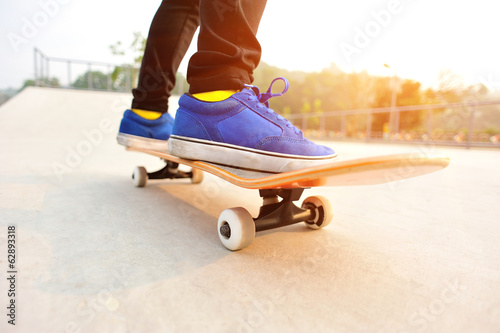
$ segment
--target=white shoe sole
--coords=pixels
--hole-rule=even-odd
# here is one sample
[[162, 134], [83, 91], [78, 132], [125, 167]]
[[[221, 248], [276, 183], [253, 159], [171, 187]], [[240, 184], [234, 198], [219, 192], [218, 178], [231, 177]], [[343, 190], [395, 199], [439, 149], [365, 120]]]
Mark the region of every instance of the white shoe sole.
[[169, 140], [169, 153], [182, 158], [194, 160], [199, 160], [241, 168], [278, 173], [296, 170], [328, 163], [332, 162], [337, 155], [330, 155], [317, 157], [283, 154], [254, 149], [223, 143], [172, 135]]
[[118, 143], [127, 147], [137, 148], [148, 149], [156, 150], [164, 152], [168, 152], [168, 140], [163, 140], [153, 139], [137, 136], [122, 133], [118, 133], [117, 138]]

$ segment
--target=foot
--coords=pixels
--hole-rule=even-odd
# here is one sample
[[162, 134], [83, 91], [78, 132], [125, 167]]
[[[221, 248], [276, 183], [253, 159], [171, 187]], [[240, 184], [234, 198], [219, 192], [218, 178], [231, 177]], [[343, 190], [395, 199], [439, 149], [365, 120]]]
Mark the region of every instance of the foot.
[[119, 132], [117, 138], [118, 143], [127, 147], [143, 148], [164, 151], [168, 151], [168, 140], [172, 132], [174, 120], [168, 113], [162, 114], [159, 118], [151, 120], [142, 117], [130, 110], [126, 110], [121, 121]]
[[[295, 127], [287, 120], [269, 108], [268, 100], [272, 97], [280, 96], [288, 90], [288, 81], [282, 77], [273, 81], [267, 92], [261, 94], [258, 88], [253, 86], [246, 86], [243, 90], [220, 102], [205, 102], [186, 94], [180, 98], [172, 135], [169, 141], [169, 150], [171, 154], [187, 159], [200, 160], [242, 168], [273, 172], [285, 172], [331, 162], [337, 155], [333, 150], [325, 146], [316, 144], [304, 138], [302, 132]], [[276, 94], [271, 93], [272, 84], [279, 79], [285, 81], [285, 88], [283, 92]]]

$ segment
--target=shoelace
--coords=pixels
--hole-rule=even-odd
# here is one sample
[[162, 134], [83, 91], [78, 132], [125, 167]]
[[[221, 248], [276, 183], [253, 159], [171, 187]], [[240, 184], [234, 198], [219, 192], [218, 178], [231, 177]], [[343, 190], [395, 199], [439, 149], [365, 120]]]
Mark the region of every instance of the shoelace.
[[[253, 91], [255, 95], [249, 98], [255, 98], [261, 103], [257, 105], [258, 108], [262, 103], [262, 105], [266, 107], [266, 112], [270, 114], [274, 114], [277, 120], [285, 122], [285, 125], [289, 128], [293, 129], [297, 135], [302, 132], [293, 125], [293, 124], [270, 108], [269, 105], [269, 99], [281, 96], [286, 93], [289, 87], [289, 83], [287, 79], [283, 77], [278, 77], [273, 80], [270, 85], [266, 93], [261, 93], [259, 88], [255, 86], [251, 85], [245, 84], [245, 86]], [[285, 86], [282, 92], [278, 93], [273, 93], [272, 88], [273, 84], [279, 80], [284, 82]]]

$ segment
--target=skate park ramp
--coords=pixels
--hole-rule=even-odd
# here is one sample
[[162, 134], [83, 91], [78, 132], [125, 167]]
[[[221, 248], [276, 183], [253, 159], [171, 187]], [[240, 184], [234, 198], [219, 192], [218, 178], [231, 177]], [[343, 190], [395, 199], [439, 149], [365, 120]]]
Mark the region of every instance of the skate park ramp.
[[[359, 187], [314, 188], [306, 191], [304, 195], [324, 195], [331, 201], [335, 215], [331, 224], [322, 230], [313, 231], [300, 224], [258, 234], [251, 246], [238, 252], [230, 252], [221, 245], [216, 230], [218, 216], [225, 208], [243, 206], [255, 216], [261, 203], [257, 191], [241, 189], [208, 175], [200, 185], [182, 181], [151, 182], [144, 188], [135, 188], [130, 178], [134, 166], [143, 165], [150, 170], [163, 167], [162, 161], [154, 157], [125, 151], [115, 140], [122, 113], [130, 104], [131, 94], [30, 87], [0, 107], [0, 272], [1, 332], [424, 332], [500, 332], [500, 176], [500, 154], [499, 150], [442, 148], [433, 146], [324, 142], [345, 158], [397, 153], [447, 153], [451, 159], [450, 167], [437, 173], [389, 184]], [[15, 230], [15, 258], [14, 264], [8, 262], [8, 230]]]

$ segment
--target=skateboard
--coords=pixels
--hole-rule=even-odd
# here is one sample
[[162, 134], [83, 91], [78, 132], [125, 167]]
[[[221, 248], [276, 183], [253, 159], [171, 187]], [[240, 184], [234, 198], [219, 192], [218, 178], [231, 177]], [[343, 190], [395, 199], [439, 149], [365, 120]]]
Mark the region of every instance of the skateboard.
[[[256, 232], [277, 228], [303, 222], [310, 228], [319, 229], [329, 225], [333, 216], [332, 209], [328, 199], [322, 196], [307, 197], [299, 207], [294, 202], [299, 200], [304, 190], [315, 186], [355, 186], [381, 184], [419, 176], [443, 169], [449, 164], [449, 157], [440, 155], [430, 156], [415, 154], [402, 154], [370, 157], [350, 160], [335, 160], [330, 163], [283, 173], [274, 173], [243, 169], [201, 161], [182, 159], [161, 151], [130, 147], [126, 150], [145, 153], [159, 157], [165, 161], [167, 165], [162, 169], [149, 174], [144, 167], [136, 167], [132, 176], [135, 186], [144, 187], [149, 179], [190, 179], [192, 183], [200, 183], [203, 178], [203, 172], [207, 172], [237, 186], [249, 189], [258, 189], [263, 201], [259, 214], [255, 219], [245, 208], [240, 207], [226, 209], [220, 214], [217, 225], [218, 235], [223, 245], [228, 249], [234, 251], [242, 249], [250, 245], [254, 239]], [[190, 172], [182, 171], [178, 168], [180, 164], [193, 168]]]

